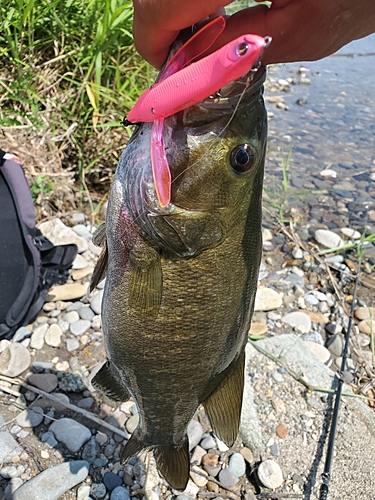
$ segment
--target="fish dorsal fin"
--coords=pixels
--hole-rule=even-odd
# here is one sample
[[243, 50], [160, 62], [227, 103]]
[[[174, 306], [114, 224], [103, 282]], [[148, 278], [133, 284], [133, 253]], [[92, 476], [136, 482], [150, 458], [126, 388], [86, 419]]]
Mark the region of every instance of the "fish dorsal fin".
[[159, 253], [143, 242], [137, 244], [131, 251], [129, 257], [131, 277], [130, 284], [130, 292], [129, 303], [131, 307], [141, 314], [146, 314], [149, 316], [157, 316], [161, 302], [162, 294], [162, 273], [160, 257]]
[[245, 352], [243, 352], [237, 360], [232, 365], [228, 374], [218, 387], [203, 403], [203, 404], [211, 422], [214, 433], [228, 446], [231, 447], [236, 439], [240, 422], [244, 383]]
[[92, 240], [93, 244], [96, 246], [100, 247], [104, 246], [104, 245], [106, 241], [106, 224], [102, 223], [97, 229], [94, 234]]
[[93, 378], [91, 382], [92, 386], [99, 391], [111, 399], [115, 401], [122, 402], [129, 400], [130, 396], [127, 390], [123, 387], [118, 379], [114, 376], [110, 367], [110, 363], [111, 362], [107, 361]]
[[173, 488], [179, 490], [184, 490], [186, 487], [189, 479], [190, 467], [189, 446], [187, 436], [182, 445], [178, 446], [173, 445], [169, 446], [157, 446], [153, 448], [156, 464], [161, 474], [171, 486]]
[[99, 257], [96, 265], [93, 272], [90, 282], [89, 289], [91, 293], [95, 288], [106, 276], [107, 271], [108, 267], [108, 250], [107, 245], [105, 240], [104, 246]]
[[174, 55], [167, 64], [161, 74], [158, 81], [162, 81], [179, 70], [188, 65], [198, 58], [211, 47], [225, 28], [226, 22], [223, 16], [218, 16], [204, 26], [190, 38], [187, 41]]

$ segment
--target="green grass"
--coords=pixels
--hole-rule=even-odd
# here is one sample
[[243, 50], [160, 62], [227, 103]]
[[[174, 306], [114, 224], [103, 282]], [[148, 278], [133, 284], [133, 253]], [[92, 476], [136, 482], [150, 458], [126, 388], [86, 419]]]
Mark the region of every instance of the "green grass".
[[35, 126], [40, 129], [47, 128], [58, 133], [67, 129], [73, 121], [79, 122], [76, 133], [84, 139], [86, 133], [93, 133], [97, 128], [118, 126], [121, 119], [133, 105], [142, 91], [149, 85], [151, 79], [150, 68], [136, 53], [133, 46], [132, 27], [133, 10], [131, 1], [110, 0], [0, 0], [0, 126]]

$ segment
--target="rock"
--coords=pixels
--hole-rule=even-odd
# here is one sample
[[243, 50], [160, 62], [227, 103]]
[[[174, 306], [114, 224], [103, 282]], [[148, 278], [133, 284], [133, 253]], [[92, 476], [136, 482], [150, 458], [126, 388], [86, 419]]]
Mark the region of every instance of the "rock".
[[91, 297], [90, 302], [91, 309], [93, 310], [96, 315], [102, 314], [101, 313], [101, 308], [103, 295], [103, 291], [102, 290], [100, 291]]
[[31, 479], [18, 488], [13, 495], [12, 500], [57, 500], [66, 492], [86, 479], [89, 471], [89, 464], [84, 461], [80, 460], [67, 462], [48, 468]]
[[239, 482], [239, 477], [229, 468], [225, 468], [220, 471], [219, 476], [219, 481], [226, 487], [231, 487], [235, 485]]
[[86, 260], [83, 256], [78, 254], [73, 262], [72, 267], [73, 270], [79, 270], [84, 269], [88, 266], [88, 262]]
[[230, 457], [229, 462], [229, 468], [236, 476], [241, 477], [244, 473], [245, 475], [246, 466], [244, 458], [242, 454], [240, 453], [235, 453]]
[[325, 177], [336, 178], [337, 176], [337, 172], [335, 170], [331, 169], [323, 169], [319, 174], [320, 176]]
[[82, 484], [78, 489], [77, 492], [77, 496], [76, 500], [87, 500], [87, 497], [89, 497], [90, 491], [91, 490], [90, 486], [86, 484]]
[[17, 416], [16, 421], [19, 426], [29, 428], [29, 427], [34, 428], [41, 424], [44, 418], [44, 413], [42, 408], [38, 406], [34, 406], [31, 408], [27, 409], [22, 412]]
[[329, 363], [331, 359], [330, 352], [322, 345], [315, 342], [304, 340], [305, 343], [313, 354], [319, 359], [322, 363], [327, 364]]
[[130, 500], [130, 495], [127, 489], [121, 486], [117, 486], [112, 492], [110, 498], [110, 500]]
[[245, 447], [242, 447], [240, 451], [241, 454], [248, 463], [250, 464], [254, 461], [254, 457], [252, 452], [249, 448]]
[[[207, 477], [207, 473], [202, 469], [199, 467], [195, 466], [190, 472], [190, 476], [196, 485], [200, 487], [204, 487], [207, 483], [208, 481]], [[194, 471], [199, 471], [201, 474], [198, 474]], [[204, 474], [204, 476], [200, 475]]]
[[139, 422], [139, 415], [138, 413], [136, 414], [131, 416], [126, 422], [125, 426], [127, 431], [131, 434], [132, 434], [137, 427]]
[[122, 478], [112, 472], [107, 472], [103, 477], [103, 482], [108, 490], [111, 491], [115, 489], [116, 487], [121, 486], [122, 482]]
[[218, 438], [216, 438], [217, 446], [218, 450], [221, 452], [225, 452], [229, 450], [229, 447], [222, 441]]
[[370, 319], [368, 320], [364, 320], [359, 322], [358, 327], [360, 332], [363, 333], [370, 335], [373, 331], [375, 334], [375, 319], [371, 320]]
[[262, 238], [263, 242], [266, 241], [271, 241], [273, 237], [272, 232], [267, 228], [262, 228]]
[[87, 332], [91, 326], [91, 321], [87, 320], [82, 320], [80, 319], [70, 325], [70, 330], [72, 334], [76, 336], [80, 336]]
[[322, 229], [317, 229], [314, 234], [314, 236], [315, 240], [323, 246], [327, 248], [332, 248], [339, 247], [343, 245], [343, 241], [342, 240], [338, 234], [328, 230]]
[[78, 401], [77, 406], [84, 409], [89, 409], [93, 406], [94, 402], [94, 399], [91, 397], [86, 397]]
[[78, 339], [74, 338], [68, 338], [66, 341], [66, 346], [68, 351], [71, 352], [75, 351], [76, 350], [80, 347], [80, 343]]
[[76, 244], [78, 248], [79, 253], [85, 252], [88, 248], [88, 243], [85, 239], [78, 235], [70, 228], [63, 223], [60, 219], [56, 218], [38, 225], [40, 230], [54, 245]]
[[189, 442], [189, 451], [192, 451], [195, 446], [200, 442], [202, 437], [203, 431], [201, 424], [197, 421], [192, 419], [188, 426], [187, 431]]
[[296, 248], [292, 250], [292, 255], [294, 259], [298, 259], [299, 260], [303, 258], [303, 252], [300, 248]]
[[9, 340], [5, 339], [4, 339], [0, 341], [0, 353], [1, 353], [12, 343]]
[[10, 343], [6, 348], [0, 355], [0, 374], [8, 377], [13, 378], [18, 376], [26, 370], [30, 365], [31, 361], [31, 357], [30, 353], [26, 347], [21, 344], [17, 343]]
[[210, 435], [202, 439], [201, 444], [200, 442], [201, 447], [205, 449], [206, 450], [210, 450], [208, 449], [213, 448], [216, 446], [216, 442], [214, 438]]
[[255, 305], [255, 311], [268, 311], [280, 308], [282, 304], [282, 299], [278, 292], [270, 288], [264, 287], [259, 287], [256, 294]]
[[88, 442], [85, 445], [82, 452], [82, 458], [91, 464], [97, 457], [100, 451], [100, 448], [93, 435]]
[[11, 462], [13, 456], [16, 456], [20, 454], [21, 450], [18, 444], [6, 428], [4, 418], [0, 412], [0, 463], [7, 463]]
[[[66, 409], [64, 405], [46, 398], [43, 398], [38, 400], [38, 405], [43, 408], [48, 408], [53, 407], [58, 411], [62, 411]], [[63, 403], [68, 403], [70, 402], [69, 398], [66, 394], [62, 393], [55, 393], [52, 395]]]
[[[281, 415], [285, 413], [286, 409], [284, 402], [280, 399], [276, 397], [271, 400], [272, 407], [278, 415]], [[280, 373], [281, 377], [283, 376]]]
[[195, 448], [193, 453], [191, 457], [191, 463], [196, 463], [199, 465], [201, 465], [203, 456], [204, 456], [207, 454], [206, 450], [201, 447], [202, 446], [197, 445]]
[[75, 270], [72, 271], [71, 275], [73, 279], [73, 280], [78, 281], [92, 274], [94, 269], [94, 267], [90, 265], [83, 269]]
[[278, 444], [275, 442], [270, 448], [270, 452], [272, 456], [280, 456], [280, 450]]
[[56, 375], [52, 373], [48, 373], [46, 374], [31, 374], [27, 379], [30, 384], [48, 393], [53, 392], [56, 388], [58, 384], [58, 379]]
[[5, 479], [10, 479], [16, 477], [17, 477], [17, 468], [14, 466], [8, 466], [0, 469], [0, 475]]
[[70, 325], [76, 322], [80, 319], [79, 315], [77, 311], [73, 309], [74, 310], [67, 310], [67, 312], [63, 315], [63, 319], [69, 323], [69, 325]]
[[303, 297], [305, 301], [311, 305], [316, 305], [320, 302], [319, 301], [313, 294], [307, 294]]
[[353, 229], [349, 228], [340, 228], [341, 233], [347, 238], [356, 240], [360, 239], [361, 235], [359, 232]]
[[359, 307], [354, 311], [354, 316], [359, 320], [366, 320], [370, 319], [375, 318], [375, 307]]
[[[24, 326], [23, 326], [16, 330], [16, 331], [13, 336], [12, 341], [13, 342], [20, 342], [31, 335], [31, 333], [30, 329]], [[1, 349], [0, 351], [1, 353]]]
[[322, 345], [323, 346], [324, 345], [324, 341], [322, 336], [319, 332], [315, 330], [311, 330], [311, 331], [302, 335], [301, 338], [305, 341], [311, 342]]
[[91, 433], [89, 429], [83, 425], [70, 418], [62, 418], [54, 422], [53, 422], [49, 429], [51, 431], [52, 431], [58, 441], [63, 443], [71, 452], [76, 453], [82, 446], [86, 442], [90, 439]]
[[250, 331], [250, 335], [262, 335], [266, 333], [267, 333], [268, 328], [267, 324], [258, 322], [252, 322], [251, 324]]
[[279, 437], [283, 439], [286, 437], [289, 432], [288, 428], [283, 424], [279, 424], [276, 429], [276, 432]]
[[336, 357], [340, 357], [342, 354], [344, 346], [344, 340], [340, 335], [336, 334], [329, 338], [326, 344], [329, 351], [332, 354]]
[[84, 391], [86, 387], [81, 374], [76, 372], [67, 372], [69, 373], [64, 373], [61, 377], [59, 385], [65, 392], [71, 392], [78, 393]]
[[330, 322], [325, 325], [325, 327], [326, 331], [330, 334], [332, 335], [341, 333], [342, 329], [342, 326], [338, 323], [334, 322]]
[[202, 463], [205, 467], [206, 466], [212, 467], [217, 465], [218, 463], [218, 455], [212, 453], [208, 453], [202, 457]]
[[5, 495], [5, 500], [12, 500], [14, 492], [22, 485], [24, 481], [20, 478], [19, 477], [15, 477], [10, 480], [4, 491]]
[[87, 291], [87, 284], [71, 283], [66, 284], [57, 286], [53, 286], [49, 291], [47, 296], [48, 300], [55, 301], [65, 301], [77, 299], [81, 298], [86, 295]]
[[56, 447], [58, 443], [54, 436], [52, 432], [46, 432], [42, 434], [41, 439], [42, 442], [47, 444], [50, 448], [54, 448]]
[[309, 316], [303, 312], [296, 311], [287, 314], [282, 317], [282, 322], [287, 324], [297, 329], [302, 333], [306, 333], [310, 331], [311, 327], [311, 321]]
[[87, 305], [88, 306], [84, 306], [78, 310], [79, 315], [82, 320], [87, 320], [92, 321], [93, 317], [94, 319], [95, 314], [91, 308], [91, 307]]
[[257, 473], [258, 473], [258, 477], [261, 483], [266, 487], [270, 489], [275, 489], [281, 486], [283, 482], [283, 475], [281, 470], [279, 466], [275, 461], [271, 460], [266, 460], [260, 464]]
[[45, 335], [45, 341], [47, 345], [54, 347], [58, 347], [61, 343], [61, 337], [63, 333], [59, 325], [55, 324], [52, 324], [48, 329]]
[[31, 336], [30, 343], [30, 348], [35, 349], [39, 350], [43, 347], [45, 335], [49, 327], [48, 324], [45, 324], [40, 326], [35, 329]]

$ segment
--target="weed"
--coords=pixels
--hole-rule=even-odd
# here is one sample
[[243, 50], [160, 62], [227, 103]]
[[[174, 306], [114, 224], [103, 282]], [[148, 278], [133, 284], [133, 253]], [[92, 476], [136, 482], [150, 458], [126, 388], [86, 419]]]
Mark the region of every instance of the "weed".
[[30, 181], [30, 189], [34, 203], [38, 203], [41, 198], [52, 194], [54, 190], [54, 183], [50, 178], [43, 174], [39, 174], [35, 179]]

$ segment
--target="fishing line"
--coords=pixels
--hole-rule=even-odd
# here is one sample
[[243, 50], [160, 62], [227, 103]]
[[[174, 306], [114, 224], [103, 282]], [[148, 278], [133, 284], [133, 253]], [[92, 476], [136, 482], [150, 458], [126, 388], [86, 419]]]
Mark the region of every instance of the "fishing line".
[[349, 343], [353, 320], [356, 302], [357, 290], [359, 282], [360, 271], [363, 253], [361, 251], [358, 261], [358, 270], [356, 278], [348, 325], [346, 330], [344, 350], [343, 350], [341, 367], [338, 376], [338, 384], [332, 418], [330, 431], [327, 451], [324, 471], [322, 474], [322, 482], [319, 500], [327, 500], [328, 496], [330, 479], [331, 479], [331, 468], [333, 456], [335, 436], [337, 427], [340, 403], [343, 385], [344, 383], [344, 374], [348, 353]]

